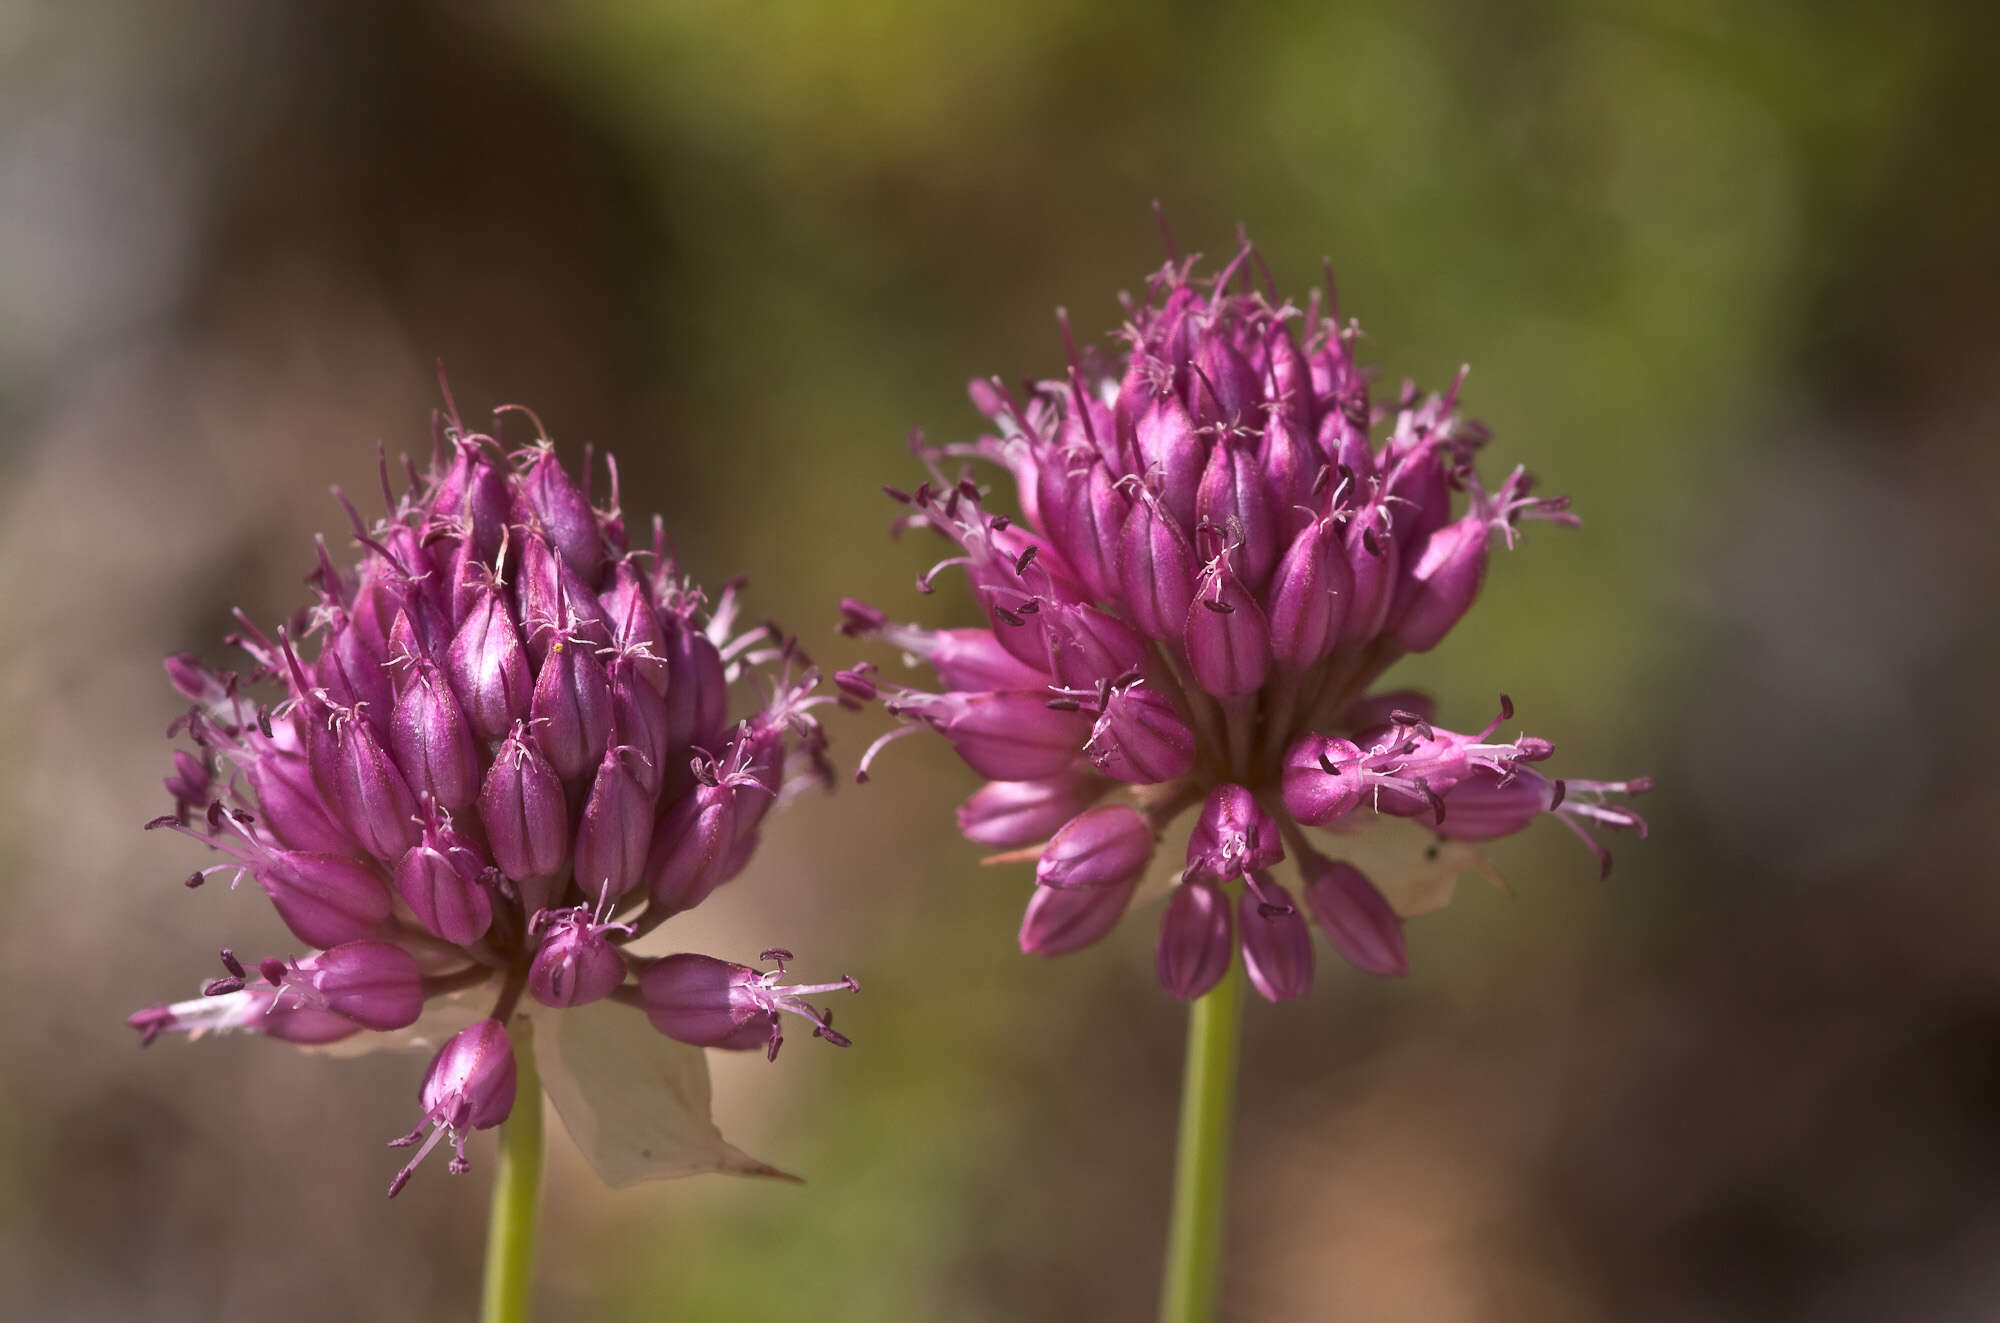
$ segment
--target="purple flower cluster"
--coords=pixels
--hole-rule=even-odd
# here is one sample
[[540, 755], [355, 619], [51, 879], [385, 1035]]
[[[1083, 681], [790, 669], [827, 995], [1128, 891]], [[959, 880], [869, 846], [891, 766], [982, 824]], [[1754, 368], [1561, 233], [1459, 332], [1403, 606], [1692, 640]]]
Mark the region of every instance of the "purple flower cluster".
[[[1641, 817], [1607, 798], [1651, 783], [1550, 780], [1535, 768], [1554, 752], [1546, 739], [1499, 736], [1512, 704], [1476, 735], [1439, 728], [1428, 696], [1372, 688], [1396, 659], [1437, 646], [1478, 597], [1495, 536], [1511, 546], [1524, 519], [1576, 524], [1564, 498], [1537, 498], [1524, 468], [1489, 488], [1474, 468], [1487, 431], [1457, 414], [1458, 385], [1428, 396], [1407, 383], [1387, 406], [1375, 399], [1329, 290], [1304, 308], [1235, 287], [1255, 256], [1246, 244], [1216, 277], [1197, 281], [1194, 261], [1171, 262], [1151, 279], [1143, 305], [1128, 299], [1121, 353], [1078, 352], [1063, 318], [1068, 373], [1014, 393], [998, 380], [973, 382], [971, 398], [997, 431], [967, 445], [917, 447], [931, 480], [891, 496], [910, 510], [899, 526], [930, 528], [957, 549], [918, 580], [923, 592], [946, 566], [966, 571], [988, 627], [935, 630], [894, 623], [864, 602], [846, 602], [844, 633], [880, 638], [936, 672], [938, 691], [893, 685], [868, 663], [838, 677], [850, 700], [878, 698], [905, 723], [872, 747], [917, 730], [937, 731], [987, 783], [958, 810], [967, 838], [1037, 862], [1037, 885], [1019, 934], [1024, 951], [1058, 955], [1096, 942], [1121, 918], [1169, 822], [1198, 807], [1183, 867], [1160, 926], [1157, 973], [1172, 995], [1197, 998], [1223, 977], [1240, 945], [1252, 983], [1272, 1001], [1303, 996], [1314, 971], [1309, 924], [1273, 868], [1292, 853], [1306, 909], [1335, 949], [1364, 971], [1400, 975], [1407, 967], [1401, 921], [1380, 889], [1340, 854], [1339, 839], [1385, 817], [1421, 818], [1447, 839], [1491, 841], [1551, 813], [1610, 861], [1583, 824], [1645, 831]], [[1019, 514], [997, 509], [962, 461], [993, 460], [1015, 479]], [[1316, 845], [1306, 827], [1335, 833]]]
[[[507, 456], [492, 436], [466, 432], [454, 417], [437, 423], [427, 472], [406, 462], [408, 488], [398, 497], [382, 464], [387, 517], [370, 528], [349, 505], [360, 561], [343, 572], [320, 543], [312, 606], [270, 636], [239, 614], [243, 671], [211, 671], [189, 656], [168, 659], [169, 679], [193, 705], [174, 728], [189, 737], [166, 783], [177, 810], [149, 824], [195, 837], [227, 858], [188, 877], [190, 888], [218, 872], [253, 878], [307, 953], [246, 964], [225, 948], [222, 972], [193, 1000], [143, 1010], [130, 1018], [147, 1043], [161, 1032], [242, 1029], [308, 1045], [413, 1026], [433, 997], [491, 989], [491, 1013], [445, 1042], [421, 1085], [422, 1122], [400, 1145], [431, 1135], [389, 1188], [393, 1195], [442, 1136], [452, 1139], [462, 1171], [466, 1133], [500, 1123], [512, 1107], [516, 1072], [505, 1024], [524, 995], [555, 1009], [611, 998], [643, 1012], [660, 1032], [698, 1046], [778, 1049], [781, 1011], [805, 1017], [819, 1038], [847, 1042], [805, 997], [854, 985], [783, 986], [783, 951], [771, 974], [703, 956], [635, 957], [626, 943], [701, 901], [747, 865], [767, 810], [797, 787], [829, 778], [811, 664], [770, 625], [738, 630], [734, 585], [712, 605], [681, 576], [656, 518], [650, 550], [630, 550], [612, 460], [607, 509], [566, 472], [547, 439]], [[731, 720], [730, 686], [752, 672], [770, 677], [757, 710]]]

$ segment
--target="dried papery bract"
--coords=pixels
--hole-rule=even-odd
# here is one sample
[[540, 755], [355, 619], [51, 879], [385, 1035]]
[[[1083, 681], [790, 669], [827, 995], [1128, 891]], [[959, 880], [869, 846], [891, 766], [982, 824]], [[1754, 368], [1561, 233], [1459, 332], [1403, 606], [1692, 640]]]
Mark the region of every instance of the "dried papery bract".
[[[1512, 547], [1524, 521], [1576, 524], [1565, 498], [1540, 498], [1522, 467], [1491, 487], [1477, 473], [1488, 431], [1458, 413], [1461, 379], [1430, 395], [1407, 383], [1384, 400], [1352, 356], [1359, 328], [1340, 319], [1330, 282], [1299, 305], [1249, 285], [1262, 263], [1245, 243], [1217, 276], [1199, 278], [1197, 260], [1169, 261], [1127, 305], [1114, 346], [1077, 350], [1062, 316], [1068, 363], [1018, 392], [994, 378], [970, 389], [993, 430], [966, 444], [914, 444], [929, 477], [912, 490], [891, 489], [905, 527], [937, 533], [951, 549], [920, 585], [951, 569], [966, 574], [987, 626], [938, 629], [899, 624], [859, 600], [844, 603], [844, 633], [879, 639], [937, 673], [938, 688], [899, 684], [867, 664], [843, 675], [849, 702], [879, 701], [904, 723], [863, 757], [863, 774], [886, 742], [918, 728], [939, 733], [988, 783], [961, 806], [958, 825], [969, 839], [1036, 863], [1038, 888], [1021, 931], [1022, 949], [1048, 955], [1087, 946], [1114, 926], [1168, 823], [1200, 805], [1178, 887], [1162, 914], [1157, 963], [1162, 985], [1182, 999], [1208, 991], [1241, 948], [1256, 990], [1273, 1001], [1302, 996], [1311, 982], [1313, 926], [1352, 964], [1372, 974], [1400, 974], [1408, 967], [1400, 919], [1373, 880], [1344, 858], [1361, 831], [1388, 818], [1413, 818], [1449, 841], [1489, 841], [1551, 814], [1609, 859], [1587, 827], [1645, 830], [1642, 818], [1614, 800], [1651, 782], [1554, 781], [1533, 768], [1553, 753], [1548, 740], [1503, 732], [1512, 704], [1476, 735], [1438, 727], [1426, 695], [1376, 687], [1397, 658], [1438, 646], [1479, 596], [1495, 540]], [[1290, 855], [1305, 905], [1271, 872]]]
[[[420, 1090], [424, 1121], [403, 1142], [422, 1145], [390, 1188], [400, 1190], [425, 1154], [447, 1139], [461, 1171], [467, 1134], [499, 1124], [513, 1107], [515, 1071], [506, 1025], [523, 1001], [550, 1012], [608, 1001], [643, 1031], [647, 1018], [670, 1034], [678, 1022], [646, 999], [664, 963], [633, 955], [628, 943], [701, 900], [746, 867], [763, 814], [803, 786], [828, 780], [816, 672], [794, 644], [765, 625], [741, 630], [734, 586], [712, 603], [683, 576], [656, 520], [649, 548], [629, 546], [610, 461], [609, 505], [598, 507], [544, 439], [512, 453], [451, 417], [440, 420], [428, 465], [407, 464], [400, 496], [383, 464], [384, 517], [370, 525], [347, 503], [358, 562], [341, 569], [323, 541], [308, 581], [315, 599], [293, 624], [266, 632], [245, 620], [232, 641], [249, 659], [239, 671], [213, 670], [186, 655], [168, 659], [169, 680], [192, 705], [175, 727], [189, 739], [165, 783], [175, 810], [152, 823], [202, 841], [227, 859], [186, 879], [191, 887], [218, 873], [254, 878], [306, 952], [247, 965], [228, 952], [200, 998], [141, 1011], [130, 1019], [148, 1043], [161, 1032], [246, 1030], [301, 1044], [407, 1030], [440, 998], [471, 1000], [490, 1013], [440, 1048]], [[711, 1047], [773, 1047], [776, 1011], [811, 1013], [820, 1038], [847, 1043], [802, 996], [853, 988], [852, 979], [801, 989], [720, 961], [707, 963], [743, 974], [730, 988], [751, 1033], [679, 1037]], [[732, 688], [755, 699], [732, 721]]]

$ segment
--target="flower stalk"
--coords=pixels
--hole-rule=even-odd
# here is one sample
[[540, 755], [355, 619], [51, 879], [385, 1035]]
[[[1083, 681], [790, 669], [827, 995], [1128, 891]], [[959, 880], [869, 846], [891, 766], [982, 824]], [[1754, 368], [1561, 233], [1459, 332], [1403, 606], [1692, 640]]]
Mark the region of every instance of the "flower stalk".
[[498, 1163], [492, 1190], [480, 1323], [527, 1323], [531, 1308], [543, 1142], [543, 1120], [530, 1019], [516, 1016], [509, 1031], [523, 1103], [513, 1109], [501, 1128]]
[[1214, 1317], [1222, 1264], [1228, 1155], [1232, 1134], [1244, 978], [1242, 962], [1233, 959], [1219, 984], [1191, 1004], [1182, 1093], [1173, 1200], [1162, 1292], [1161, 1323], [1205, 1323]]

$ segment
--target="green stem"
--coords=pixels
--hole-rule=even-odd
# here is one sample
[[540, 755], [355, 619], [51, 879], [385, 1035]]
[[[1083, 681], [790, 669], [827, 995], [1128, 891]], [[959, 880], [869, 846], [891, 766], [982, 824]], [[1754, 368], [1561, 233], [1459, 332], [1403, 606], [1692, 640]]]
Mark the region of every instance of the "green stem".
[[1244, 978], [1240, 959], [1233, 958], [1223, 981], [1191, 1006], [1184, 1077], [1173, 1202], [1160, 1317], [1162, 1323], [1207, 1323], [1214, 1315], [1221, 1269], [1227, 1159], [1231, 1136]]
[[535, 1063], [531, 1021], [517, 1016], [509, 1026], [516, 1066], [516, 1098], [512, 1112], [501, 1128], [498, 1164], [493, 1185], [480, 1323], [527, 1323], [530, 1313], [543, 1137], [542, 1095]]

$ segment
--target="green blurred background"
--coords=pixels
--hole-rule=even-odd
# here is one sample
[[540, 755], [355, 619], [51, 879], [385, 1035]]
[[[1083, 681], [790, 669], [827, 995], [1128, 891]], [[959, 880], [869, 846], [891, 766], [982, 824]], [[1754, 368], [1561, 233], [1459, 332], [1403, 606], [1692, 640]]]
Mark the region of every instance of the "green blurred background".
[[[421, 448], [440, 357], [467, 412], [528, 402], [568, 450], [615, 448], [629, 514], [660, 510], [705, 581], [748, 573], [753, 611], [784, 619], [829, 663], [855, 655], [830, 629], [843, 593], [945, 623], [911, 582], [931, 549], [890, 543], [878, 483], [913, 481], [904, 433], [970, 437], [967, 377], [1048, 375], [1060, 361], [1053, 308], [1100, 335], [1161, 254], [1147, 206], [1160, 198], [1184, 246], [1221, 253], [1244, 221], [1285, 287], [1304, 293], [1327, 255], [1385, 373], [1439, 384], [1469, 361], [1469, 406], [1587, 518], [1583, 531], [1532, 533], [1446, 648], [1410, 666], [1463, 725], [1505, 688], [1574, 774], [1655, 773], [1651, 842], [1623, 840], [1611, 882], [1552, 824], [1496, 849], [1516, 898], [1477, 888], [1413, 928], [1411, 977], [1372, 982], [1327, 958], [1310, 1002], [1250, 1009], [1225, 1312], [1233, 1320], [1988, 1319], [2000, 1314], [2000, 893], [1996, 893], [1994, 421], [2000, 142], [1988, 83], [2000, 32], [1991, 6], [1658, 4], [735, 4], [10, 0], [0, 4], [0, 618], [0, 875], [15, 918], [0, 931], [0, 1314], [25, 1319], [431, 1320], [472, 1315], [491, 1140], [463, 1180], [430, 1170], [390, 1207], [384, 1140], [409, 1128], [421, 1059], [327, 1060], [247, 1038], [135, 1051], [124, 1012], [195, 988], [218, 945], [283, 948], [255, 895], [180, 888], [190, 853], [137, 830], [164, 802], [167, 651], [219, 652], [230, 605], [269, 621], [300, 602], [312, 531], [344, 527], [325, 485], [372, 493], [374, 443]], [[1013, 950], [1024, 870], [981, 869], [949, 820], [972, 775], [912, 741], [856, 786], [778, 819], [752, 871], [673, 931], [686, 947], [739, 955], [780, 943], [866, 987], [840, 1014], [857, 1047], [717, 1062], [718, 1114], [732, 1138], [811, 1181], [802, 1189], [707, 1178], [611, 1194], [555, 1139], [541, 1301], [545, 1319], [1089, 1320], [1149, 1317], [1158, 1266], [1183, 1016], [1153, 985], [1148, 922], [1083, 956], [1045, 964]], [[835, 750], [850, 762], [877, 726], [841, 717]]]

